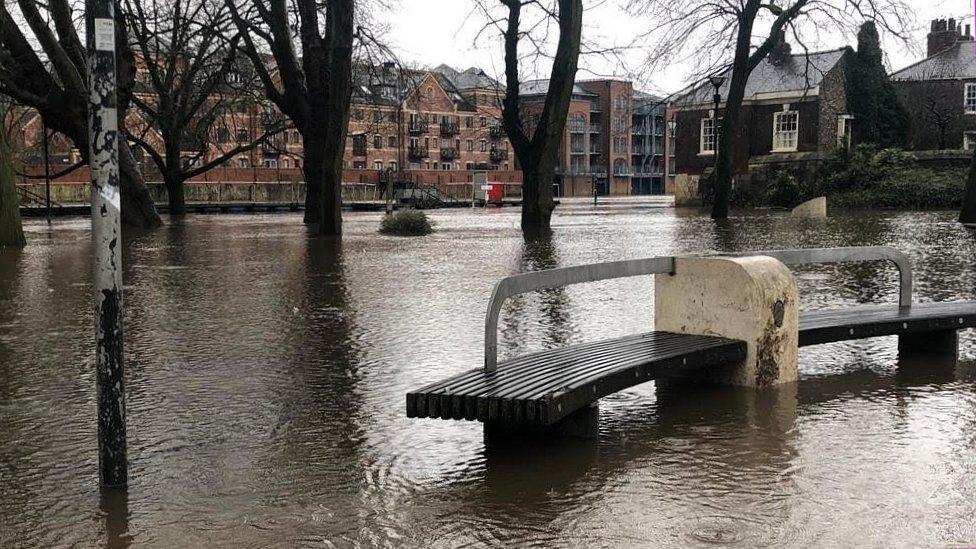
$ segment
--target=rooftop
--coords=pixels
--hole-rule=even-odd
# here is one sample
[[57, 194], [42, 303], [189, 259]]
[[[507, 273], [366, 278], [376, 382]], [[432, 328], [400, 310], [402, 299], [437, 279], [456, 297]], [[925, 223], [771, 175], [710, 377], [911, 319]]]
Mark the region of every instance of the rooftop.
[[971, 78], [976, 78], [976, 45], [971, 38], [964, 37], [948, 48], [934, 55], [900, 70], [891, 75], [892, 80], [901, 81], [939, 80]]
[[[827, 51], [792, 54], [785, 57], [781, 62], [775, 63], [767, 56], [752, 72], [747, 83], [744, 98], [748, 100], [763, 94], [808, 91], [818, 87], [826, 74], [843, 58], [847, 48], [842, 48]], [[691, 86], [689, 91], [678, 95], [675, 99], [675, 103], [710, 103], [715, 90], [707, 80]], [[723, 97], [727, 96], [730, 84], [731, 68], [723, 73], [726, 79], [719, 92]]]

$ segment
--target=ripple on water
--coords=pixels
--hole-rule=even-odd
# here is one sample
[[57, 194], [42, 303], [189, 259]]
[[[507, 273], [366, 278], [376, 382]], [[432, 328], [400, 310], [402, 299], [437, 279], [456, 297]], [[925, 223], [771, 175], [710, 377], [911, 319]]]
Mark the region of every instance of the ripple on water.
[[[484, 307], [496, 279], [513, 273], [589, 262], [680, 253], [768, 248], [887, 244], [906, 250], [916, 262], [917, 292], [921, 300], [971, 299], [976, 281], [976, 242], [945, 213], [835, 214], [823, 224], [797, 226], [787, 215], [739, 215], [720, 225], [692, 212], [614, 206], [605, 210], [567, 200], [556, 213], [553, 241], [523, 241], [516, 209], [431, 212], [440, 231], [424, 239], [394, 239], [375, 234], [381, 213], [348, 213], [342, 242], [310, 239], [299, 215], [200, 216], [124, 243], [128, 428], [132, 479], [125, 502], [101, 496], [97, 488], [90, 294], [90, 241], [85, 220], [29, 226], [32, 243], [16, 257], [0, 253], [0, 527], [0, 546], [96, 545], [191, 546], [811, 546], [962, 544], [976, 538], [976, 365], [899, 359], [894, 338], [804, 348], [799, 384], [763, 393], [725, 389], [680, 390], [648, 383], [602, 400], [600, 440], [485, 445], [479, 423], [407, 420], [402, 413], [405, 392], [482, 363]], [[652, 325], [652, 279], [641, 277], [521, 296], [506, 303], [500, 319], [501, 356], [645, 331]], [[803, 268], [798, 275], [804, 308], [842, 307], [864, 302], [894, 302], [897, 273], [884, 265]], [[976, 357], [976, 336], [963, 334], [961, 356]]]

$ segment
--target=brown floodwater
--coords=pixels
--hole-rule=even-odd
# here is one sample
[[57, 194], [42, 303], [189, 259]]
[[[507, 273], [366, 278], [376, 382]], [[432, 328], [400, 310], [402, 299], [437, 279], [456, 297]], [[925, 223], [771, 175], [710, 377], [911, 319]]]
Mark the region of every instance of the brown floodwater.
[[[955, 224], [953, 213], [838, 213], [825, 222], [798, 221], [781, 214], [743, 214], [719, 225], [693, 211], [647, 208], [638, 203], [560, 205], [550, 241], [524, 242], [516, 209], [432, 211], [439, 230], [429, 237], [408, 239], [377, 235], [380, 213], [347, 213], [342, 243], [309, 236], [298, 214], [200, 215], [124, 242], [125, 312], [130, 480], [127, 492], [101, 492], [97, 482], [89, 220], [28, 221], [29, 245], [21, 252], [0, 252], [0, 546], [152, 547], [439, 546], [873, 546], [954, 547], [976, 544], [976, 340], [965, 332], [959, 362], [899, 359], [893, 337], [801, 349], [799, 383], [760, 393], [728, 388], [667, 390], [648, 383], [602, 400], [600, 439], [485, 448], [480, 423], [406, 419], [403, 396], [409, 390], [481, 364], [484, 310], [493, 284], [499, 277], [534, 269], [658, 255], [771, 248], [888, 244], [908, 252], [916, 262], [917, 300], [976, 299], [976, 235]], [[652, 326], [652, 279], [641, 277], [535, 293], [510, 300], [501, 315], [501, 356], [649, 330]], [[808, 309], [897, 300], [897, 272], [885, 264], [817, 266], [797, 271], [802, 300]]]

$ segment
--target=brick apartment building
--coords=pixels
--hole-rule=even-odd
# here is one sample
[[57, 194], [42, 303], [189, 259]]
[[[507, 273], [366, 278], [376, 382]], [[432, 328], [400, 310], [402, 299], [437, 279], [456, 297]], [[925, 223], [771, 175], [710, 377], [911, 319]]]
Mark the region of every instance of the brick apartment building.
[[969, 24], [963, 29], [952, 19], [933, 20], [927, 42], [927, 58], [890, 75], [901, 95], [910, 117], [909, 148], [913, 150], [971, 150], [976, 147], [976, 47]]
[[[517, 161], [501, 124], [503, 86], [476, 67], [460, 71], [443, 64], [431, 70], [410, 70], [387, 65], [358, 70], [353, 94], [344, 167], [346, 182], [376, 182], [381, 177], [434, 184], [468, 181], [474, 171], [490, 171], [489, 180], [520, 182]], [[591, 196], [595, 189], [600, 195], [659, 194], [664, 192], [665, 157], [664, 106], [659, 98], [634, 91], [630, 82], [608, 79], [577, 82], [572, 100], [555, 181], [556, 196]], [[193, 178], [197, 180], [230, 177], [243, 180], [259, 180], [270, 176], [289, 181], [301, 180], [302, 138], [297, 130], [287, 129], [258, 146], [229, 158], [219, 171]], [[187, 143], [187, 161], [203, 163], [232, 148], [255, 140], [270, 126], [284, 120], [270, 102], [247, 100], [228, 107], [201, 154], [200, 144]], [[523, 84], [522, 100], [526, 117], [541, 110], [548, 81], [534, 81]], [[56, 142], [53, 157], [64, 163], [77, 161], [80, 155], [62, 140]], [[159, 180], [155, 164], [137, 147], [132, 148], [149, 181]], [[141, 138], [158, 144], [159, 138], [131, 112], [129, 130], [146, 129]], [[39, 141], [39, 116], [29, 126], [38, 131], [22, 132], [22, 141], [36, 145]]]
[[[788, 43], [782, 40], [773, 52], [754, 69], [747, 83], [739, 127], [735, 129], [733, 159], [736, 178], [746, 177], [751, 172], [777, 166], [820, 160], [823, 154], [850, 140], [853, 119], [847, 112], [847, 87], [846, 70], [849, 48], [792, 55]], [[674, 194], [678, 203], [695, 201], [700, 177], [714, 166], [717, 135], [722, 109], [720, 103], [717, 121], [713, 100], [714, 88], [707, 80], [678, 97], [666, 112], [673, 136], [672, 148], [674, 177], [669, 177], [669, 194]], [[723, 98], [728, 95], [729, 73], [719, 92]]]

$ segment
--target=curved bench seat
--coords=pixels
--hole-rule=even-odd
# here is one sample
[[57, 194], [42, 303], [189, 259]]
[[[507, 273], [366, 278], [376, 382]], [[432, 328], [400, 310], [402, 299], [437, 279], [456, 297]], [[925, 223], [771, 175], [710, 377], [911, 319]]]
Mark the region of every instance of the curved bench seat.
[[468, 371], [407, 394], [407, 417], [477, 420], [534, 425], [551, 425], [605, 396], [638, 384], [691, 370], [733, 363], [746, 357], [746, 342], [716, 337], [677, 334], [666, 332], [651, 332], [620, 338], [586, 343], [525, 355], [499, 363], [496, 371], [486, 372], [481, 368]]

